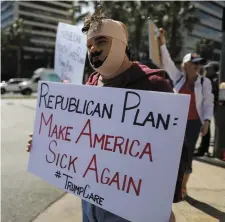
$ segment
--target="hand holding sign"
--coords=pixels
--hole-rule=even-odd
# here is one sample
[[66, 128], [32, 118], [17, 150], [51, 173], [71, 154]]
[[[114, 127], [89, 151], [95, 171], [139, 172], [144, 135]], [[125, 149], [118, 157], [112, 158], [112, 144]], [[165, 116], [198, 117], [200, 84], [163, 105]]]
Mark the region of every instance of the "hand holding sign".
[[160, 46], [166, 44], [165, 31], [163, 28], [160, 28], [159, 31], [159, 44]]
[[78, 27], [69, 24], [59, 23], [57, 33], [55, 49], [55, 72], [62, 80], [66, 80], [72, 83], [81, 85], [82, 84], [86, 53], [86, 37], [81, 31]]

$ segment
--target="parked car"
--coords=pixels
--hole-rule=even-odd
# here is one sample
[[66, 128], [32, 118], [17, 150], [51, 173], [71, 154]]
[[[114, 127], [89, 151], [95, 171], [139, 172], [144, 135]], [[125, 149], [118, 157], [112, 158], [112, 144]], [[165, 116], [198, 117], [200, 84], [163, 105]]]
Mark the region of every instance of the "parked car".
[[6, 82], [4, 81], [0, 83], [1, 90], [1, 94], [5, 94], [7, 92], [13, 92], [15, 93], [20, 92], [19, 84], [23, 82], [29, 80], [25, 78], [14, 78], [10, 79], [10, 80]]
[[40, 69], [35, 70], [33, 75], [32, 78], [19, 84], [20, 91], [22, 94], [23, 95], [30, 95], [33, 93], [37, 92], [38, 86], [38, 84], [39, 80], [55, 82], [60, 82], [61, 80], [56, 73], [55, 74], [53, 69], [42, 68], [38, 68]]

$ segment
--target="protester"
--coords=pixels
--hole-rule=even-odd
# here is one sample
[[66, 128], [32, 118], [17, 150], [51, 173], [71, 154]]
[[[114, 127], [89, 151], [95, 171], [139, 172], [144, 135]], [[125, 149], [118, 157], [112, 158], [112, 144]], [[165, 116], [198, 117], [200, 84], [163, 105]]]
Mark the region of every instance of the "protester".
[[[204, 68], [206, 72], [205, 77], [206, 77], [211, 81], [212, 87], [212, 92], [214, 96], [214, 118], [215, 116], [216, 108], [218, 103], [219, 85], [219, 77], [218, 73], [219, 69], [219, 65], [218, 62], [209, 62]], [[214, 154], [211, 156], [209, 152], [210, 141], [211, 133], [210, 126], [209, 129], [206, 135], [202, 137], [201, 143], [197, 151], [196, 153], [195, 151], [195, 156], [203, 156], [206, 154], [208, 157], [213, 157], [214, 155]]]
[[[95, 72], [90, 77], [86, 85], [109, 87], [124, 88], [143, 90], [173, 93], [173, 89], [163, 77], [165, 71], [158, 69], [151, 69], [144, 65], [138, 62], [132, 62], [130, 59], [130, 51], [128, 45], [128, 35], [126, 27], [123, 23], [114, 20], [108, 19], [102, 14], [101, 10], [97, 10], [94, 14], [86, 19], [82, 31], [87, 34], [87, 44], [89, 61]], [[125, 222], [126, 220], [118, 216], [92, 204], [83, 200], [82, 199], [83, 222], [113, 222], [111, 221]], [[184, 153], [187, 149], [183, 145], [183, 150], [179, 167], [178, 175], [173, 202], [175, 203], [182, 200], [181, 189], [185, 166], [184, 163], [186, 162]], [[29, 152], [31, 148], [32, 139], [28, 141], [27, 151]], [[175, 216], [171, 211], [170, 222], [175, 222]], [[147, 219], [151, 222], [151, 217]]]
[[161, 27], [160, 32], [159, 41], [163, 68], [166, 70], [173, 82], [175, 91], [182, 94], [188, 94], [191, 96], [190, 105], [187, 124], [186, 129], [186, 140], [188, 148], [189, 162], [188, 167], [185, 173], [182, 186], [182, 190], [183, 196], [187, 196], [187, 184], [189, 176], [192, 172], [192, 164], [193, 156], [197, 140], [200, 132], [202, 136], [206, 135], [208, 131], [211, 119], [213, 115], [213, 101], [212, 86], [210, 80], [199, 75], [201, 65], [205, 63], [205, 60], [195, 53], [190, 53], [184, 56], [182, 64], [182, 72], [177, 68], [171, 58], [166, 46], [165, 32]]

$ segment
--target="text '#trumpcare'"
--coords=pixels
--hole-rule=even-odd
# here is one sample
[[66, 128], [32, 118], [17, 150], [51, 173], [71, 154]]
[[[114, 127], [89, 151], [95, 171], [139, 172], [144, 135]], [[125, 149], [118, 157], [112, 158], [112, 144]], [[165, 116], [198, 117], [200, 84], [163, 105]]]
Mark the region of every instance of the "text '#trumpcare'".
[[[41, 90], [39, 98], [39, 107], [43, 106], [48, 109], [60, 109], [64, 111], [70, 112], [74, 112], [78, 114], [81, 114], [89, 116], [93, 116], [101, 118], [111, 119], [113, 115], [113, 104], [100, 103], [92, 100], [85, 100], [83, 101], [78, 98], [72, 97], [65, 97], [61, 95], [51, 95], [49, 92], [49, 85], [46, 83], [41, 83]], [[134, 111], [133, 119], [132, 123], [133, 125], [142, 126], [149, 125], [154, 128], [158, 129], [159, 128], [167, 130], [171, 124], [171, 114], [162, 114], [149, 111], [145, 116], [141, 115], [141, 110], [139, 107], [141, 103], [141, 96], [136, 92], [130, 91], [126, 91], [122, 111], [121, 122], [123, 123], [126, 119], [127, 112]], [[127, 104], [129, 100], [137, 101], [132, 106]]]

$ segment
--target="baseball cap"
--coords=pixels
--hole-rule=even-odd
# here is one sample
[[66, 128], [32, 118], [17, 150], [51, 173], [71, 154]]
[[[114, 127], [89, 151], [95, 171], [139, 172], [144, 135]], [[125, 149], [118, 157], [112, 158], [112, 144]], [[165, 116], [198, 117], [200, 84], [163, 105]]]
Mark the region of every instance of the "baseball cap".
[[195, 53], [190, 53], [186, 54], [183, 58], [183, 63], [189, 62], [196, 63], [204, 64], [206, 63], [206, 59], [202, 58], [199, 54]]

